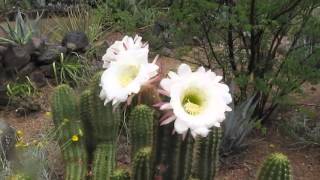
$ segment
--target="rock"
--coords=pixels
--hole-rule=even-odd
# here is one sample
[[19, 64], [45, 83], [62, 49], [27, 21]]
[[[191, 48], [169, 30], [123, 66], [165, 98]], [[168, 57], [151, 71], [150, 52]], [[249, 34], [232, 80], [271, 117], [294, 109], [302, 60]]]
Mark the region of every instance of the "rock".
[[0, 57], [1, 55], [4, 56], [4, 54], [7, 50], [8, 48], [4, 46], [0, 46]]
[[1, 85], [0, 83], [0, 106], [4, 106], [8, 105], [9, 101], [9, 97], [7, 95], [7, 90], [5, 85]]
[[0, 148], [1, 158], [5, 160], [10, 160], [13, 158], [15, 150], [16, 139], [16, 133], [14, 129], [5, 121], [2, 119], [0, 119], [0, 142], [1, 144]]
[[85, 51], [86, 49], [89, 45], [89, 41], [87, 35], [83, 32], [76, 31], [74, 32], [70, 32], [65, 35], [62, 41], [62, 45], [66, 47], [69, 51], [73, 51], [78, 52]]
[[31, 58], [29, 52], [28, 54], [28, 49], [24, 46], [10, 46], [7, 50], [4, 55], [3, 63], [6, 69], [13, 69], [17, 70], [24, 66], [24, 65], [28, 64]]
[[47, 81], [44, 74], [40, 71], [35, 71], [31, 73], [30, 76], [31, 81], [35, 83], [35, 85], [39, 88], [45, 86], [47, 83]]
[[51, 45], [53, 46], [48, 46], [46, 50], [42, 53], [41, 54], [37, 59], [37, 63], [40, 64], [51, 64], [59, 59], [61, 55], [62, 52], [63, 54], [67, 52], [67, 49], [65, 47], [58, 45]]
[[36, 67], [34, 63], [32, 62], [29, 63], [20, 70], [19, 73], [21, 76], [26, 76], [33, 72], [34, 71]]
[[37, 112], [41, 110], [41, 106], [31, 97], [27, 97], [29, 96], [25, 97], [17, 97], [12, 100], [13, 101], [12, 106], [16, 107], [15, 111], [17, 116], [25, 116], [30, 114], [34, 112]]
[[166, 47], [164, 47], [160, 50], [162, 51], [160, 52], [162, 55], [170, 57], [173, 56], [173, 51], [170, 49]]
[[51, 65], [46, 65], [40, 66], [40, 70], [44, 75], [45, 77], [49, 78], [53, 78], [54, 76], [54, 70], [52, 65], [50, 64]]
[[40, 50], [44, 45], [44, 41], [40, 38], [33, 37], [31, 40], [32, 44], [35, 49], [36, 50]]
[[0, 85], [2, 81], [5, 80], [5, 68], [4, 68], [2, 63], [1, 62], [1, 58], [0, 61]]

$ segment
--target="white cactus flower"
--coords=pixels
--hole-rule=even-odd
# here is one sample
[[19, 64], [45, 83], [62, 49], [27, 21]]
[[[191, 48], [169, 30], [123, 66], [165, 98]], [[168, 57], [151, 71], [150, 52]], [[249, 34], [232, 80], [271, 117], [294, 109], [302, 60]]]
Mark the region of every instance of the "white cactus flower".
[[131, 46], [136, 46], [136, 43], [141, 42], [140, 37], [134, 39], [139, 39], [135, 42], [129, 38], [124, 38], [127, 46], [130, 50], [128, 49], [120, 52], [113, 57], [114, 59], [108, 64], [108, 68], [104, 71], [102, 75], [100, 84], [102, 88], [100, 95], [100, 98], [104, 100], [106, 105], [110, 101], [112, 101], [113, 105], [126, 101], [131, 94], [137, 94], [140, 90], [141, 86], [149, 82], [152, 78], [158, 74], [158, 67], [155, 63], [155, 60], [152, 64], [148, 62], [148, 49], [142, 48], [131, 48]]
[[173, 110], [173, 112], [170, 116], [166, 116], [160, 124], [164, 125], [174, 121], [174, 127], [176, 132], [184, 135], [190, 130], [193, 137], [200, 135], [206, 137], [212, 126], [220, 127], [220, 123], [225, 119], [225, 111], [231, 111], [231, 109], [228, 105], [232, 100], [228, 86], [220, 82], [222, 78], [210, 70], [206, 71], [202, 66], [196, 72], [192, 72], [190, 67], [185, 64], [181, 64], [178, 68], [177, 73], [169, 72], [168, 78], [163, 79], [160, 83], [161, 87], [165, 90], [165, 92], [170, 98], [170, 102], [162, 104], [160, 109], [165, 110]]
[[133, 38], [128, 36], [126, 36], [120, 41], [116, 41], [106, 50], [106, 54], [102, 57], [103, 62], [103, 68], [108, 68], [111, 61], [122, 60], [122, 59], [118, 57], [121, 56], [122, 53], [127, 53], [132, 51], [134, 52], [138, 52], [139, 56], [147, 57], [148, 55], [149, 48], [147, 43], [143, 43], [142, 41], [142, 37], [141, 37], [137, 35]]

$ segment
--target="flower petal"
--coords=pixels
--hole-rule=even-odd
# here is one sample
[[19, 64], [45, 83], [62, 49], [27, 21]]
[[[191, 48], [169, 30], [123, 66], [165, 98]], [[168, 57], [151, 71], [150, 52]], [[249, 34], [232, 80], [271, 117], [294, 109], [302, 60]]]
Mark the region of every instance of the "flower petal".
[[186, 64], [181, 64], [178, 68], [178, 75], [184, 75], [192, 73], [190, 66], [189, 66]]
[[175, 122], [174, 127], [175, 127], [175, 131], [179, 133], [180, 134], [184, 133], [188, 130], [188, 126], [182, 121], [177, 119]]

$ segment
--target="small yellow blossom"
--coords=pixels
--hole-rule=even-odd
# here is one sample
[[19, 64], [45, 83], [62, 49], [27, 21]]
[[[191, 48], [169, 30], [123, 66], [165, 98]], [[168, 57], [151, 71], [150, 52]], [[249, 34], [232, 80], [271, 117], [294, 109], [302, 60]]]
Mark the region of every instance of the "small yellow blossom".
[[45, 113], [47, 117], [51, 117], [52, 113], [49, 111]]
[[73, 135], [71, 139], [74, 143], [75, 142], [79, 141], [79, 139], [78, 135]]
[[18, 137], [22, 137], [23, 136], [23, 132], [20, 130], [19, 129], [16, 133]]

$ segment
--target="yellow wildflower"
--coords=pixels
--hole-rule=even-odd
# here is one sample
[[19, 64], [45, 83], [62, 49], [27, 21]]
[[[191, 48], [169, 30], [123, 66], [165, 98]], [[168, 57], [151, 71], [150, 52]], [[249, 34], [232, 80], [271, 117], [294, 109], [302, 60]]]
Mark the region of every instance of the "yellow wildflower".
[[18, 137], [22, 137], [23, 136], [23, 132], [20, 130], [19, 129], [16, 133]]
[[75, 142], [79, 141], [79, 139], [78, 135], [73, 135], [71, 139], [74, 143]]
[[44, 114], [48, 117], [51, 117], [52, 113], [49, 111]]

